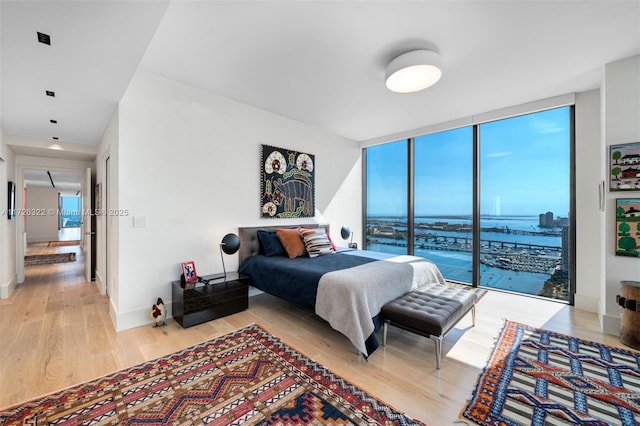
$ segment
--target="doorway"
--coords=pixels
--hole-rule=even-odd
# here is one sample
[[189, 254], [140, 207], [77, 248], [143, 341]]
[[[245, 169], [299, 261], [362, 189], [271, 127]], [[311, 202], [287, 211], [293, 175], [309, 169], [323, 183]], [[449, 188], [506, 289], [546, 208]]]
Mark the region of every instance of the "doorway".
[[[80, 243], [82, 236], [81, 230], [83, 206], [91, 203], [84, 204], [82, 189], [82, 183], [86, 172], [70, 169], [58, 169], [43, 167], [18, 166], [18, 181], [17, 202], [24, 214], [17, 218], [19, 240], [16, 245], [17, 258], [24, 260], [17, 262], [18, 282], [25, 282], [25, 267], [44, 264], [71, 262], [82, 267], [85, 262], [91, 262], [91, 258], [85, 258]], [[41, 255], [40, 259], [28, 258], [33, 255]]]

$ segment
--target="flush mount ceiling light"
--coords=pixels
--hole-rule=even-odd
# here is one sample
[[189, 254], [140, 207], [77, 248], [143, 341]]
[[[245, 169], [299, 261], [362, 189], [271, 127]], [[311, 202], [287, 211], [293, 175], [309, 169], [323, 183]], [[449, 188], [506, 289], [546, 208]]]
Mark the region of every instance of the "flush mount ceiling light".
[[415, 50], [404, 53], [391, 61], [387, 68], [385, 78], [387, 88], [392, 91], [400, 93], [410, 93], [419, 91], [428, 88], [437, 82], [440, 78], [442, 74], [439, 54], [430, 50]]

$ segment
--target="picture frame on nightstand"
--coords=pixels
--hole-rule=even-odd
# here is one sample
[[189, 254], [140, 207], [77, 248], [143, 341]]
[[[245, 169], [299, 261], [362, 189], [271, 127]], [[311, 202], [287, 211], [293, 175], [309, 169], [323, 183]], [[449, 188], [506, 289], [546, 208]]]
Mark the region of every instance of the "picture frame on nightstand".
[[184, 289], [190, 288], [194, 288], [196, 286], [198, 279], [194, 261], [188, 261], [182, 263], [182, 267], [184, 283]]

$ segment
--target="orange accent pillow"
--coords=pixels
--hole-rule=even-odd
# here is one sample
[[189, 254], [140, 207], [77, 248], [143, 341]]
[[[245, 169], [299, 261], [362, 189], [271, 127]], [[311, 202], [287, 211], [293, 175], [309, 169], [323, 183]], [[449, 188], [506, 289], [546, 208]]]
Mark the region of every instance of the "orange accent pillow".
[[289, 258], [293, 258], [306, 255], [306, 250], [305, 245], [301, 236], [297, 229], [276, 229], [276, 233], [286, 251]]

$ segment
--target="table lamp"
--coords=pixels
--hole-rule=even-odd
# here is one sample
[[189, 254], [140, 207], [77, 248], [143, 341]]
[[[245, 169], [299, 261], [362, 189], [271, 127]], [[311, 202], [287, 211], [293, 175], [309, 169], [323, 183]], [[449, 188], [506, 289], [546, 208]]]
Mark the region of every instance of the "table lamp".
[[341, 236], [343, 240], [351, 239], [349, 240], [348, 247], [350, 248], [357, 249], [357, 243], [353, 243], [353, 233], [350, 228], [350, 227], [346, 226], [342, 226], [341, 231]]
[[226, 284], [227, 278], [226, 270], [224, 262], [224, 254], [233, 254], [237, 252], [240, 247], [240, 240], [237, 234], [229, 233], [224, 236], [220, 244], [220, 251], [223, 269], [223, 274], [213, 275], [206, 278], [199, 277], [198, 281], [208, 285], [211, 281], [219, 279], [223, 277]]

